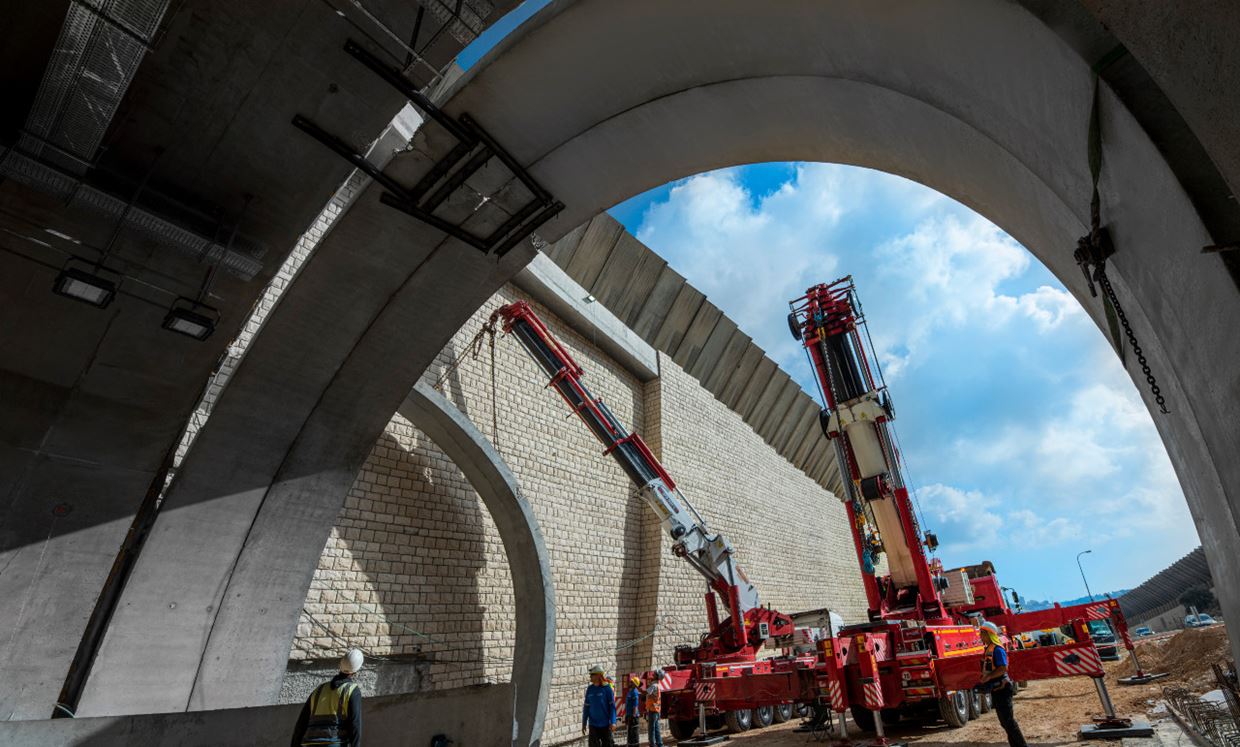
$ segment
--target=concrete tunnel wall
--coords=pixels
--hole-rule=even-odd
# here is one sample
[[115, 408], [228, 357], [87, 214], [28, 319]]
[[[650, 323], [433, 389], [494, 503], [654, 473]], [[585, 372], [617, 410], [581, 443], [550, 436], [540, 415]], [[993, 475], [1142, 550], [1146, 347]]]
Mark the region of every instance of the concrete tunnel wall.
[[[216, 747], [220, 745], [245, 745], [249, 747], [287, 747], [302, 704], [281, 705], [217, 710], [205, 713], [180, 713], [46, 720], [0, 721], [0, 742], [9, 747], [83, 746], [98, 747], [130, 747], [134, 745], [176, 745], [180, 747]], [[432, 693], [387, 695], [362, 700], [364, 744], [426, 746], [437, 733], [450, 737], [455, 747], [493, 747], [496, 743], [496, 724], [507, 725], [513, 704], [514, 686], [507, 683], [451, 689]]]
[[[359, 31], [326, 3], [219, 0], [209, 3], [148, 3], [169, 9], [132, 82], [116, 79], [109, 54], [86, 55], [85, 68], [64, 68], [74, 51], [54, 48], [57, 32], [82, 9], [62, 2], [13, 4], [2, 28], [5, 142], [0, 148], [0, 296], [4, 307], [0, 330], [0, 490], [5, 505], [0, 534], [0, 625], [6, 632], [0, 656], [0, 718], [46, 718], [52, 713], [99, 597], [139, 508], [152, 502], [162, 484], [162, 469], [206, 381], [284, 256], [352, 167], [289, 124], [294, 114], [303, 113], [365, 150], [405, 102], [399, 93], [344, 53], [342, 45]], [[84, 185], [63, 177], [55, 190], [24, 177], [26, 158], [8, 149], [10, 130], [37, 108], [60, 111], [62, 145], [78, 145], [76, 126], [107, 127], [106, 148], [99, 151]], [[51, 293], [59, 266], [70, 253], [92, 260], [117, 229], [108, 265], [126, 273], [117, 300], [102, 311]], [[448, 65], [466, 41], [517, 4], [514, 0], [480, 0], [481, 18], [472, 0], [460, 6], [469, 17], [441, 35], [443, 21], [431, 14], [414, 44], [428, 66]], [[172, 297], [196, 295], [215, 253], [224, 255], [206, 300], [222, 314], [216, 334], [202, 342], [170, 333], [160, 326]], [[369, 7], [388, 22], [411, 29], [418, 4], [383, 0]], [[88, 51], [108, 49], [107, 33], [87, 43], [86, 32], [115, 29], [91, 13], [71, 36]], [[100, 205], [128, 202], [159, 147], [164, 148], [129, 221]], [[43, 76], [77, 82], [76, 93], [49, 86], [49, 99], [31, 103]], [[135, 9], [119, 6], [111, 12], [125, 25]], [[403, 42], [374, 45], [404, 58]], [[234, 223], [238, 234], [229, 252], [224, 245]], [[124, 97], [113, 121], [111, 103]]]
[[[569, 208], [541, 232], [549, 240], [631, 194], [681, 176], [736, 163], [792, 159], [842, 162], [882, 169], [926, 183], [983, 213], [1021, 241], [1061, 279], [1098, 322], [1102, 311], [1089, 297], [1070, 252], [1087, 225], [1089, 188], [1084, 139], [1093, 81], [1087, 64], [1028, 12], [1013, 4], [954, 1], [884, 13], [863, 2], [773, 4], [756, 19], [748, 2], [609, 4], [597, 1], [550, 5], [460, 82], [446, 109], [469, 113], [487, 126]], [[427, 362], [484, 298], [531, 257], [525, 248], [497, 264], [380, 205], [372, 189], [344, 219], [281, 304], [208, 425], [137, 568], [97, 665], [96, 678], [135, 684], [132, 700], [100, 705], [122, 711], [221, 707], [234, 698], [267, 698], [277, 680], [316, 552], [364, 453]], [[1185, 488], [1229, 615], [1240, 615], [1240, 552], [1235, 520], [1240, 468], [1234, 461], [1238, 339], [1228, 331], [1240, 304], [1228, 278], [1190, 254], [1210, 238], [1159, 152], [1117, 99], [1104, 89], [1103, 213], [1119, 248], [1111, 273], [1171, 405], [1172, 415], [1154, 417]], [[409, 181], [425, 168], [425, 153], [443, 151], [432, 126], [412, 153], [399, 155], [388, 172]], [[154, 647], [161, 667], [122, 677], [132, 654]], [[823, 28], [851, 31], [823, 44]], [[202, 525], [215, 528], [209, 545], [200, 537]], [[230, 475], [219, 475], [218, 464], [237, 465]]]

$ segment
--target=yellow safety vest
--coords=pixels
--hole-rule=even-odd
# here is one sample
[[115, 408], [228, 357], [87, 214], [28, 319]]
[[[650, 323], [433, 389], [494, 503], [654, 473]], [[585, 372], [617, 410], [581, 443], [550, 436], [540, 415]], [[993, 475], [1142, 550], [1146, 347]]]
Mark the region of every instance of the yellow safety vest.
[[330, 682], [321, 685], [312, 693], [309, 700], [310, 714], [306, 729], [301, 744], [305, 747], [320, 747], [343, 744], [340, 734], [342, 724], [347, 722], [349, 702], [352, 694], [357, 689], [357, 684], [351, 682], [345, 683], [339, 688], [332, 688]]

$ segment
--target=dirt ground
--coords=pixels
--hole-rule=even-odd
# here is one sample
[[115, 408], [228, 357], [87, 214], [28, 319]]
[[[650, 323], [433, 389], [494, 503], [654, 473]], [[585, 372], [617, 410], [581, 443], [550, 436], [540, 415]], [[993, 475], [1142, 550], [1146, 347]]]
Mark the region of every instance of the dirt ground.
[[[1127, 655], [1121, 662], [1106, 662], [1106, 684], [1118, 714], [1149, 719], [1166, 686], [1184, 687], [1199, 693], [1214, 689], [1210, 664], [1230, 657], [1225, 629], [1220, 625], [1208, 629], [1186, 630], [1173, 635], [1137, 641], [1137, 655], [1146, 673], [1167, 672], [1172, 676], [1145, 685], [1121, 686], [1116, 679], [1134, 673]], [[1101, 706], [1092, 679], [1083, 677], [1030, 682], [1015, 698], [1015, 714], [1029, 744], [1040, 747], [1078, 743], [1077, 733], [1081, 725], [1089, 723], [1093, 716], [1101, 714]], [[921, 747], [967, 744], [999, 747], [1006, 744], [1006, 737], [992, 711], [958, 730], [938, 725], [911, 724], [888, 729], [888, 735]], [[732, 737], [731, 743], [739, 747], [800, 747], [807, 744], [807, 734], [793, 732], [797, 724], [791, 723]], [[861, 737], [849, 721], [854, 739]]]

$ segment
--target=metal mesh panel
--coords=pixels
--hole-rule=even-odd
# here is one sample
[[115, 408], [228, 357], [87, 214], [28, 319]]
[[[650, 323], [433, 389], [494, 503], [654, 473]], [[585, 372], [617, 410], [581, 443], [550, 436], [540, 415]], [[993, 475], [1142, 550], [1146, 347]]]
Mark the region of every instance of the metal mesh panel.
[[[255, 256], [262, 256], [262, 247], [240, 236], [235, 239], [232, 250], [223, 245], [135, 205], [125, 217], [125, 230], [146, 236], [160, 246], [167, 247], [207, 262], [220, 261], [221, 268], [246, 281], [250, 280], [261, 270], [262, 264]], [[83, 205], [112, 220], [120, 220], [127, 204], [124, 200], [82, 183], [74, 177], [18, 152], [10, 152], [0, 165], [0, 174], [33, 188], [50, 193], [63, 200], [71, 200], [76, 204]]]
[[162, 18], [167, 5], [166, 0], [76, 0], [69, 5], [65, 21], [46, 70], [19, 144], [22, 150], [79, 174], [84, 173], [95, 154], [113, 116]]
[[462, 45], [467, 45], [479, 35], [484, 27], [484, 20], [494, 11], [494, 6], [487, 0], [465, 0], [461, 2], [454, 0], [419, 0], [419, 4], [426, 8], [433, 16], [446, 26], [449, 33]]

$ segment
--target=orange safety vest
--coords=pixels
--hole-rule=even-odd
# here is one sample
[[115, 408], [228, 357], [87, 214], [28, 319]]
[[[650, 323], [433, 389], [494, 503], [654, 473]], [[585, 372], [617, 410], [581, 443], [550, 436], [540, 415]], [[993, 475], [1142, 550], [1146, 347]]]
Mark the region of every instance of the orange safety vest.
[[656, 683], [655, 685], [648, 689], [646, 693], [646, 711], [649, 713], [661, 713], [661, 690]]

